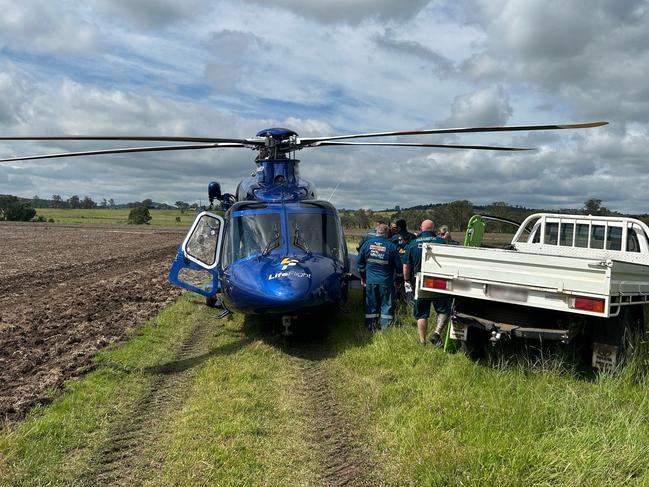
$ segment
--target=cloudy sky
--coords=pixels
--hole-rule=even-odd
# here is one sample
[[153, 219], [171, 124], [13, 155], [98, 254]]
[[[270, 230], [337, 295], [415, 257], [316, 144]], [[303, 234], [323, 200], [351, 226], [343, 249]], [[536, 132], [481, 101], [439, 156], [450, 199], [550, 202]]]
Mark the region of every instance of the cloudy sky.
[[[588, 197], [601, 198], [610, 209], [633, 212], [649, 212], [649, 0], [472, 0], [468, 1], [386, 0], [88, 0], [84, 1], [0, 0], [0, 134], [5, 135], [176, 135], [249, 137], [265, 127], [289, 127], [303, 136], [424, 128], [487, 125], [610, 121], [607, 127], [576, 131], [427, 137], [430, 142], [512, 145], [538, 148], [534, 152], [507, 154], [482, 151], [461, 151], [400, 148], [316, 148], [300, 152], [302, 175], [317, 183], [320, 198], [328, 198], [339, 184], [332, 201], [338, 206], [382, 208], [466, 199], [482, 204], [499, 201], [528, 206], [580, 207]], [[244, 148], [203, 151], [87, 157], [0, 165], [0, 192], [29, 197], [78, 194], [124, 202], [146, 198], [168, 202], [205, 200], [208, 180], [219, 180], [227, 192], [254, 168], [254, 153]], [[110, 147], [106, 144], [14, 142], [0, 145], [0, 157]]]

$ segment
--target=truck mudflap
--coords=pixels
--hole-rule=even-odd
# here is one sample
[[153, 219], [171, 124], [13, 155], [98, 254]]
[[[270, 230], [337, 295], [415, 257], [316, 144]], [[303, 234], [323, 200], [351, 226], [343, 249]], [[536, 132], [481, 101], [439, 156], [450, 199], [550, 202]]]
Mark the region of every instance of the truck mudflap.
[[580, 329], [576, 326], [570, 326], [566, 328], [543, 328], [527, 327], [494, 321], [459, 312], [455, 312], [451, 318], [451, 338], [464, 341], [467, 339], [468, 329], [473, 327], [487, 331], [492, 335], [490, 339], [493, 343], [503, 338], [510, 338], [512, 337], [545, 340], [559, 341], [563, 343], [569, 343], [578, 333]]

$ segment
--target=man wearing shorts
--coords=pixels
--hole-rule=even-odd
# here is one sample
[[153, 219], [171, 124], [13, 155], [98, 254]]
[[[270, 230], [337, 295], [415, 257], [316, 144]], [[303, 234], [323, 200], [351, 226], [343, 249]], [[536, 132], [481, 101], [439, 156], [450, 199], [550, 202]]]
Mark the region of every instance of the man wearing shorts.
[[[425, 344], [427, 332], [427, 323], [430, 316], [430, 309], [431, 303], [434, 307], [437, 315], [437, 325], [430, 341], [437, 346], [441, 346], [442, 343], [441, 336], [443, 328], [450, 315], [452, 299], [444, 297], [438, 298], [420, 298], [414, 300], [414, 314], [417, 321], [417, 325], [420, 343]], [[424, 220], [421, 224], [421, 232], [417, 238], [411, 241], [406, 250], [403, 261], [403, 270], [406, 286], [412, 286], [412, 279], [417, 273], [421, 271], [422, 249], [424, 243], [447, 244], [446, 240], [434, 234], [435, 223], [431, 220]]]

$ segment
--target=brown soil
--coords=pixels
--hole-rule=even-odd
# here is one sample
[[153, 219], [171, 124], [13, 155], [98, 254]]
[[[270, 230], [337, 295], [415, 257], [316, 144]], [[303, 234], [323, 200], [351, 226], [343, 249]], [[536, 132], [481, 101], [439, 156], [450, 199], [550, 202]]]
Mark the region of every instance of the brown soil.
[[32, 405], [50, 402], [54, 393], [67, 379], [81, 374], [92, 368], [92, 358], [98, 349], [126, 338], [135, 327], [150, 318], [179, 295], [181, 291], [167, 283], [168, 270], [184, 231], [145, 227], [23, 224], [0, 223], [0, 421], [20, 419]]

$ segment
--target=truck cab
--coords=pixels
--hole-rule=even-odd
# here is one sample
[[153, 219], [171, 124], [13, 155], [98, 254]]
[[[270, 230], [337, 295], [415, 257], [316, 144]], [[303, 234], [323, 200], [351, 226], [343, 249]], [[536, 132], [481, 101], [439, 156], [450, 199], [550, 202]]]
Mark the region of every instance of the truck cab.
[[579, 256], [605, 259], [612, 258], [629, 262], [649, 264], [649, 244], [647, 240], [649, 229], [643, 222], [634, 219], [615, 217], [545, 214], [530, 215], [520, 226], [511, 243], [512, 247], [518, 251], [523, 252], [550, 255]]

